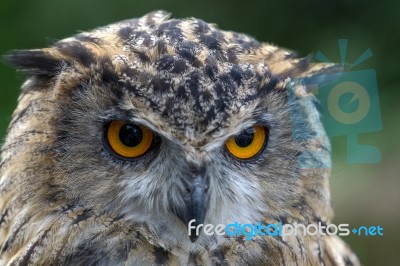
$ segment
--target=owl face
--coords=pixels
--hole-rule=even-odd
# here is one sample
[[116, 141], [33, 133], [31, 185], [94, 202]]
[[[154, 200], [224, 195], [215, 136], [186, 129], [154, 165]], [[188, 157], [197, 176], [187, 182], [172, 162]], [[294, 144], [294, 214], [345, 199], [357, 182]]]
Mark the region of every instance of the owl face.
[[[107, 209], [111, 207], [123, 215], [158, 221], [162, 219], [181, 219], [184, 225], [194, 218], [200, 223], [206, 222], [214, 224], [231, 221], [256, 221], [262, 218], [266, 210], [271, 215], [286, 215], [287, 207], [298, 199], [301, 188], [296, 160], [301, 147], [290, 140], [290, 129], [286, 123], [290, 118], [289, 112], [282, 111], [286, 104], [284, 91], [267, 93], [263, 97], [249, 101], [249, 107], [233, 111], [227, 107], [218, 111], [226, 114], [226, 120], [211, 121], [201, 129], [183, 126], [156, 108], [149, 107], [123, 88], [112, 88], [92, 84], [73, 91], [70, 100], [61, 103], [56, 135], [61, 142], [55, 147], [57, 171], [68, 174], [63, 176], [61, 181], [66, 190], [71, 191], [70, 197], [88, 204], [96, 203]], [[187, 108], [184, 101], [172, 100], [173, 109]], [[197, 116], [186, 117], [187, 124], [196, 124]]]
[[[256, 222], [260, 220], [293, 217], [306, 220], [311, 213], [305, 212], [298, 216], [298, 206], [310, 205], [311, 210], [322, 209], [320, 217], [329, 216], [329, 196], [326, 185], [325, 170], [317, 169], [318, 158], [307, 158], [308, 169], [303, 169], [298, 161], [307, 150], [320, 148], [329, 149], [319, 118], [316, 113], [313, 99], [301, 85], [288, 94], [290, 80], [309, 68], [307, 62], [295, 58], [292, 53], [259, 42], [245, 35], [222, 31], [200, 20], [166, 20], [166, 13], [158, 12], [139, 19], [125, 21], [57, 42], [51, 48], [20, 52], [8, 57], [10, 61], [29, 73], [30, 77], [24, 85], [22, 98], [32, 94], [42, 94], [36, 100], [46, 105], [52, 116], [47, 122], [49, 138], [46, 148], [51, 155], [47, 161], [51, 174], [44, 182], [55, 188], [46, 194], [48, 198], [62, 192], [71, 204], [84, 206], [99, 213], [114, 213], [126, 219], [147, 223], [154, 231], [167, 230], [171, 236], [184, 235], [187, 239], [187, 223], [194, 218], [197, 224], [203, 223]], [[311, 136], [311, 141], [299, 140], [292, 136], [297, 130]], [[299, 118], [295, 126], [292, 122], [294, 111]]]

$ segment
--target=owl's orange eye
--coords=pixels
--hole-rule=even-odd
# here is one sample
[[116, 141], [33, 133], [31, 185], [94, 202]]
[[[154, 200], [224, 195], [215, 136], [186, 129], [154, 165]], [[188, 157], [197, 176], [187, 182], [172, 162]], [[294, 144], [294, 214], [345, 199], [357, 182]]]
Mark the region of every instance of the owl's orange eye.
[[150, 148], [154, 137], [152, 131], [144, 126], [129, 122], [123, 121], [114, 121], [109, 124], [106, 134], [107, 141], [110, 147], [117, 155], [128, 158], [135, 158], [140, 156], [146, 153]]
[[258, 154], [262, 151], [265, 145], [268, 135], [268, 131], [265, 127], [257, 125], [246, 129], [237, 135], [229, 138], [226, 143], [226, 147], [229, 152], [235, 157], [241, 159], [248, 159], [252, 158]]

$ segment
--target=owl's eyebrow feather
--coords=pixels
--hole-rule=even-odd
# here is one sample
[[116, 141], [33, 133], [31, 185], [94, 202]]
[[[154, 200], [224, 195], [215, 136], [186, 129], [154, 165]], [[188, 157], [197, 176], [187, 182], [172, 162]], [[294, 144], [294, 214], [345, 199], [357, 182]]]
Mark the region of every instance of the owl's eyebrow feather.
[[[152, 130], [156, 133], [166, 138], [175, 142], [178, 141], [172, 134], [164, 131], [158, 126], [145, 116], [141, 116], [141, 112], [137, 108], [133, 108], [133, 106], [120, 106], [118, 107], [114, 107], [113, 111], [107, 112], [103, 114], [99, 117], [103, 122], [103, 123], [107, 123], [113, 120], [124, 120], [133, 122], [144, 125]], [[265, 127], [270, 128], [274, 126], [275, 122], [272, 114], [264, 111], [259, 113], [259, 107], [254, 109], [254, 114], [240, 122], [240, 124], [234, 128], [228, 129], [229, 133], [223, 127], [208, 133], [213, 136], [214, 141], [209, 143], [204, 146], [215, 146], [215, 142], [224, 142], [230, 137], [254, 125], [261, 125]]]

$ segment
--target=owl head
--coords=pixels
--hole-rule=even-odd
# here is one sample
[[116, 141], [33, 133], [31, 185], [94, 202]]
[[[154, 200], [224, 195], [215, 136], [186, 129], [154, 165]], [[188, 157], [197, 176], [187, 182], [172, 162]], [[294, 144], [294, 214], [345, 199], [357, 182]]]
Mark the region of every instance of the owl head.
[[[9, 176], [22, 171], [19, 194], [21, 199], [28, 197], [32, 206], [72, 206], [84, 206], [86, 217], [110, 213], [127, 220], [146, 223], [154, 232], [163, 231], [166, 238], [187, 237], [187, 223], [194, 219], [196, 224], [206, 223], [251, 222], [262, 220], [330, 221], [331, 213], [328, 183], [329, 165], [329, 145], [318, 114], [315, 101], [308, 87], [294, 81], [305, 77], [335, 71], [335, 66], [310, 63], [310, 58], [298, 58], [295, 53], [269, 44], [261, 43], [247, 35], [224, 31], [199, 19], [168, 19], [168, 13], [157, 11], [140, 18], [120, 22], [56, 42], [49, 48], [19, 51], [8, 56], [7, 60], [27, 75], [15, 114], [9, 128], [6, 146], [20, 137], [19, 146], [11, 151], [3, 150], [2, 158], [9, 164], [16, 164]], [[320, 156], [312, 156], [312, 151], [319, 151]], [[295, 138], [299, 133], [307, 138]]]

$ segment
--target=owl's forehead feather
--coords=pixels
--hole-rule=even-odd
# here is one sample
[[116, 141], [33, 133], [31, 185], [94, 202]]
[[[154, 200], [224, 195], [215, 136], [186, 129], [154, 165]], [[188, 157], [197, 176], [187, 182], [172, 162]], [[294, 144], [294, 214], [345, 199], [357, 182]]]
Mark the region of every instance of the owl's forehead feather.
[[164, 12], [155, 12], [138, 19], [128, 20], [108, 26], [61, 41], [55, 45], [56, 49], [77, 59], [89, 73], [91, 83], [102, 85], [110, 79], [117, 84], [120, 90], [128, 92], [134, 104], [144, 106], [166, 119], [169, 124], [179, 130], [193, 129], [197, 132], [210, 132], [221, 126], [233, 115], [238, 115], [245, 106], [255, 106], [263, 94], [277, 85], [278, 79], [272, 76], [268, 68], [262, 60], [254, 60], [262, 50], [259, 42], [245, 35], [221, 31], [214, 26], [198, 19], [167, 20]]

